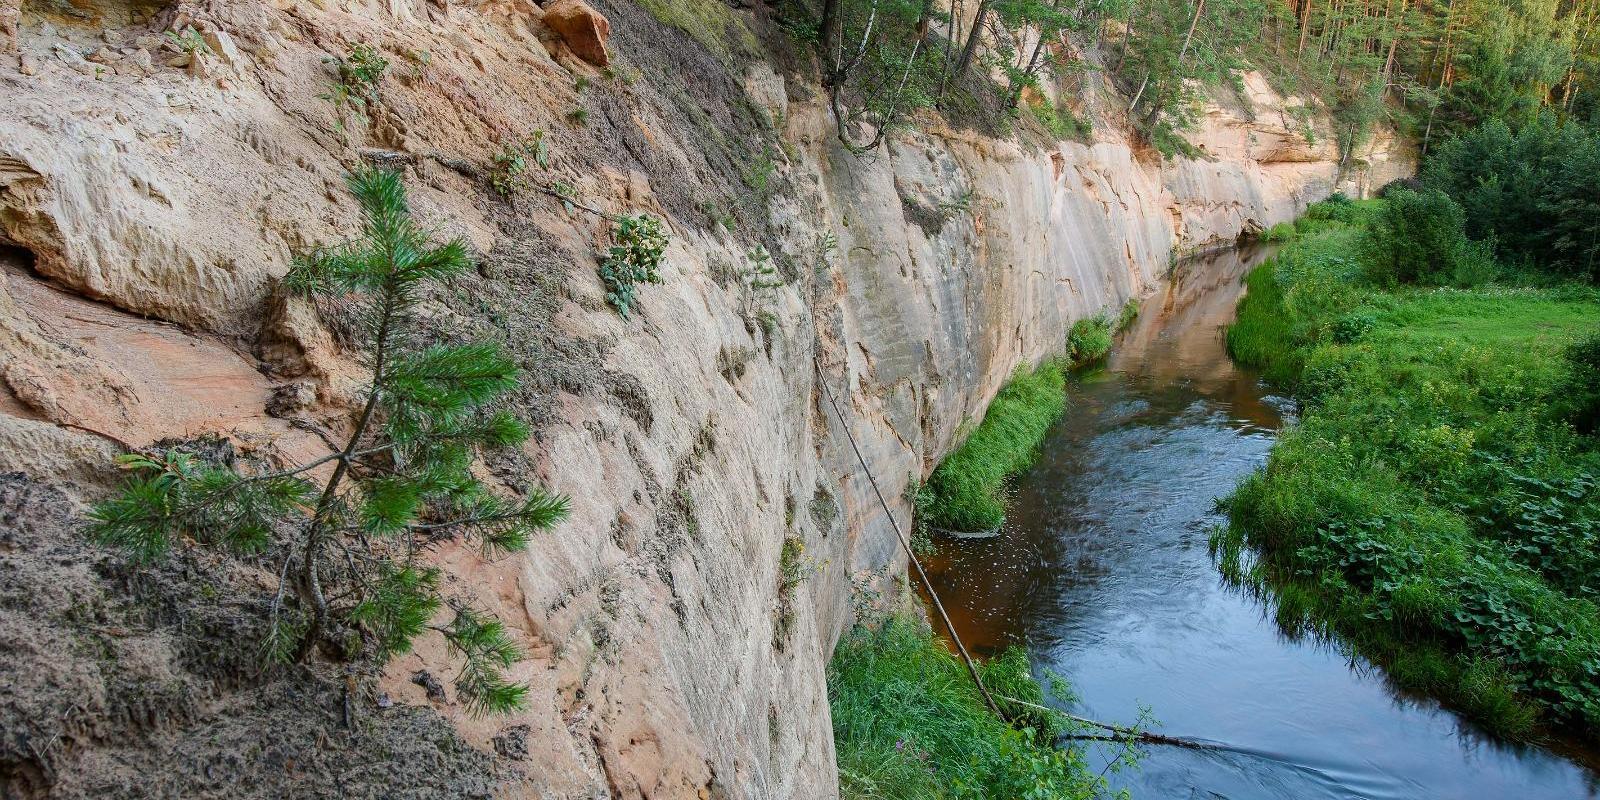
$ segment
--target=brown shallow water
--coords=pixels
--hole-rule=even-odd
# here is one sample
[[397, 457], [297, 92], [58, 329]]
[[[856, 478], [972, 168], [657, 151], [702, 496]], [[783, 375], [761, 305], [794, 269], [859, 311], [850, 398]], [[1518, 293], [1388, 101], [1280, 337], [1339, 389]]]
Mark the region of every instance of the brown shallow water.
[[984, 653], [1015, 643], [1028, 646], [1037, 674], [1052, 671], [1068, 679], [1078, 697], [1072, 710], [1101, 720], [1131, 722], [1142, 704], [1151, 707], [1162, 731], [1217, 742], [1216, 751], [1153, 748], [1136, 771], [1116, 775], [1113, 786], [1130, 789], [1135, 799], [1208, 798], [1232, 800], [1600, 798], [1600, 759], [1590, 752], [1514, 746], [1491, 739], [1434, 702], [1400, 693], [1376, 670], [1323, 641], [1285, 637], [1260, 599], [1223, 584], [1207, 549], [1208, 529], [1221, 521], [1213, 502], [1261, 464], [1292, 406], [1226, 357], [1221, 328], [1232, 319], [1244, 272], [1267, 254], [1247, 248], [1182, 264], [1171, 290], [1148, 301], [1105, 368], [1074, 378], [1067, 415], [1052, 431], [1034, 468], [1018, 480], [1009, 519], [999, 538], [939, 542], [940, 554], [928, 562], [932, 579], [965, 642]]

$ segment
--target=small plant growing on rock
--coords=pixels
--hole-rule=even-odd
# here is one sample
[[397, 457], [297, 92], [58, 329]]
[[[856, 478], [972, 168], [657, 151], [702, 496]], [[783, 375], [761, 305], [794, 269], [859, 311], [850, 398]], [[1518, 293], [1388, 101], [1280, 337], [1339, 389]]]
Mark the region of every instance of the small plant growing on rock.
[[186, 26], [182, 31], [166, 31], [164, 36], [169, 43], [182, 53], [192, 57], [198, 53], [210, 54], [211, 50], [198, 31], [192, 26]]
[[602, 259], [599, 274], [606, 288], [606, 300], [624, 319], [628, 318], [637, 301], [636, 286], [641, 283], [658, 283], [662, 281], [660, 269], [668, 239], [663, 222], [655, 217], [641, 214], [624, 216], [615, 219], [614, 242]]
[[319, 96], [332, 103], [340, 113], [348, 107], [354, 109], [354, 113], [364, 121], [367, 116], [367, 109], [379, 103], [378, 86], [390, 63], [375, 48], [364, 44], [356, 44], [343, 56], [335, 55], [324, 58], [324, 62], [334, 67], [337, 80], [330, 90]]
[[507, 145], [494, 158], [495, 168], [490, 180], [496, 192], [504, 196], [509, 196], [526, 187], [527, 180], [526, 176], [530, 162], [541, 169], [549, 169], [549, 149], [542, 131], [536, 131], [532, 137], [521, 142]]
[[[133, 474], [120, 493], [93, 508], [89, 534], [104, 544], [128, 548], [140, 562], [156, 558], [181, 539], [252, 555], [281, 550], [264, 651], [270, 660], [300, 661], [321, 643], [346, 654], [350, 631], [358, 631], [380, 660], [407, 651], [417, 636], [437, 631], [463, 664], [455, 682], [461, 699], [472, 713], [508, 711], [520, 706], [528, 689], [503, 677], [521, 653], [500, 621], [442, 595], [440, 570], [418, 561], [422, 550], [456, 536], [473, 538], [487, 555], [520, 551], [536, 533], [550, 529], [568, 514], [568, 499], [536, 488], [520, 501], [502, 497], [481, 484], [470, 470], [477, 450], [520, 445], [528, 429], [509, 413], [493, 408], [497, 398], [519, 385], [516, 366], [495, 344], [425, 345], [411, 325], [425, 284], [458, 275], [472, 265], [463, 240], [432, 246], [410, 216], [400, 178], [393, 172], [365, 169], [348, 180], [364, 212], [362, 236], [297, 263], [285, 280], [293, 291], [356, 299], [368, 339], [367, 362], [372, 376], [347, 440], [332, 454], [284, 470], [242, 470], [177, 451], [122, 456], [118, 463]], [[432, 622], [447, 604], [454, 611], [448, 625]]]

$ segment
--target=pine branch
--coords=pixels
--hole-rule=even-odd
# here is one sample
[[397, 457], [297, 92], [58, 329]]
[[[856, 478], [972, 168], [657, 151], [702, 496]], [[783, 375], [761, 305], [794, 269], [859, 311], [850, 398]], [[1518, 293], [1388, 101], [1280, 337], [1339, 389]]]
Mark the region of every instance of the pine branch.
[[503, 672], [522, 658], [521, 650], [510, 637], [501, 622], [468, 608], [459, 608], [451, 625], [444, 628], [434, 628], [443, 634], [451, 652], [463, 658], [463, 664], [455, 682], [458, 694], [471, 715], [480, 716], [489, 713], [505, 713], [525, 707], [529, 687], [525, 684], [509, 682]]

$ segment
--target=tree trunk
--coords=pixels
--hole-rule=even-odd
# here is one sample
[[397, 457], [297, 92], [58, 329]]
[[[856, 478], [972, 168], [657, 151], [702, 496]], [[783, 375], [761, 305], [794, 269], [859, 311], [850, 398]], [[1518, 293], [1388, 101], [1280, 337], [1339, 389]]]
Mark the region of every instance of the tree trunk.
[[989, 11], [992, 0], [980, 0], [974, 19], [973, 25], [956, 66], [955, 73], [962, 76], [969, 69], [984, 27], [984, 21]]

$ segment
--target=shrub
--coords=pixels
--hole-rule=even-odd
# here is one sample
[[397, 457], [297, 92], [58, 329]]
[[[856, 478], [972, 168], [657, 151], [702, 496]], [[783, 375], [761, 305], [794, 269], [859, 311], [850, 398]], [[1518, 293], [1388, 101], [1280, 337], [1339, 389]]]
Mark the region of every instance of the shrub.
[[320, 97], [334, 104], [335, 110], [341, 113], [349, 106], [363, 122], [367, 117], [367, 110], [379, 102], [378, 87], [390, 63], [374, 48], [365, 44], [356, 44], [343, 56], [335, 55], [325, 58], [323, 62], [335, 67], [336, 83]]
[[657, 218], [643, 214], [622, 217], [616, 220], [616, 227], [613, 233], [614, 243], [605, 255], [599, 268], [599, 274], [605, 286], [607, 302], [626, 320], [637, 303], [637, 285], [641, 283], [661, 283], [660, 269], [668, 239], [663, 223]]
[[1312, 204], [1306, 209], [1305, 217], [1312, 220], [1338, 222], [1347, 224], [1355, 222], [1358, 212], [1357, 205], [1341, 192], [1335, 192], [1324, 200]]
[[1385, 184], [1377, 191], [1376, 196], [1381, 199], [1388, 199], [1393, 192], [1400, 190], [1415, 192], [1420, 192], [1424, 190], [1424, 183], [1418, 177], [1407, 177], [1395, 179]]
[[1595, 332], [1569, 345], [1564, 354], [1565, 365], [1567, 370], [1560, 401], [1567, 416], [1578, 430], [1588, 433], [1600, 433], [1600, 332]]
[[1067, 356], [1075, 364], [1085, 364], [1101, 359], [1108, 354], [1112, 346], [1113, 332], [1110, 322], [1102, 315], [1077, 320], [1069, 330], [1067, 342]]
[[491, 175], [491, 185], [501, 196], [509, 196], [525, 188], [530, 162], [541, 169], [549, 169], [549, 149], [543, 130], [535, 132], [531, 138], [505, 146], [494, 158], [494, 169]]
[[1050, 427], [1065, 409], [1065, 376], [1059, 366], [1049, 362], [1031, 373], [1019, 371], [991, 404], [981, 424], [939, 465], [918, 493], [917, 505], [926, 524], [949, 530], [971, 532], [990, 530], [1003, 523], [1005, 511], [1004, 485], [1007, 477], [1027, 467]]
[[1530, 261], [1534, 266], [1557, 274], [1592, 279], [1600, 276], [1600, 194], [1595, 191], [1595, 176], [1600, 173], [1600, 133], [1571, 121], [1562, 122], [1546, 114], [1513, 131], [1501, 120], [1491, 120], [1439, 147], [1424, 167], [1423, 178], [1428, 186], [1447, 192], [1464, 210], [1467, 236], [1493, 243], [1502, 261]]
[[[365, 325], [372, 376], [350, 434], [339, 451], [290, 469], [244, 471], [178, 450], [122, 456], [118, 464], [134, 474], [119, 494], [94, 506], [89, 533], [101, 543], [127, 548], [142, 562], [158, 557], [176, 541], [192, 541], [248, 554], [270, 553], [278, 564], [276, 595], [267, 605], [270, 622], [263, 650], [270, 660], [301, 661], [319, 644], [346, 653], [347, 630], [359, 631], [380, 661], [406, 651], [417, 636], [436, 630], [463, 664], [455, 685], [470, 712], [505, 711], [521, 706], [528, 687], [505, 680], [504, 670], [521, 657], [504, 625], [460, 600], [444, 600], [440, 570], [415, 560], [416, 553], [449, 536], [472, 536], [487, 555], [524, 550], [532, 534], [552, 527], [568, 514], [568, 500], [535, 487], [521, 500], [504, 499], [481, 484], [471, 471], [477, 450], [522, 444], [529, 430], [494, 402], [519, 384], [515, 365], [495, 344], [422, 345], [413, 324], [423, 285], [459, 274], [472, 264], [462, 239], [433, 247], [410, 216], [403, 186], [395, 173], [369, 169], [352, 175], [349, 184], [365, 215], [362, 237], [298, 262], [284, 281], [294, 291], [330, 295], [357, 302]], [[445, 604], [455, 611], [448, 626], [432, 624]], [[307, 476], [320, 467], [329, 473], [315, 486]]]
[[1363, 244], [1371, 279], [1381, 284], [1410, 283], [1445, 283], [1453, 279], [1462, 262], [1470, 256], [1464, 229], [1464, 214], [1460, 206], [1444, 193], [1435, 188], [1421, 193], [1399, 190], [1393, 191], [1376, 216]]

